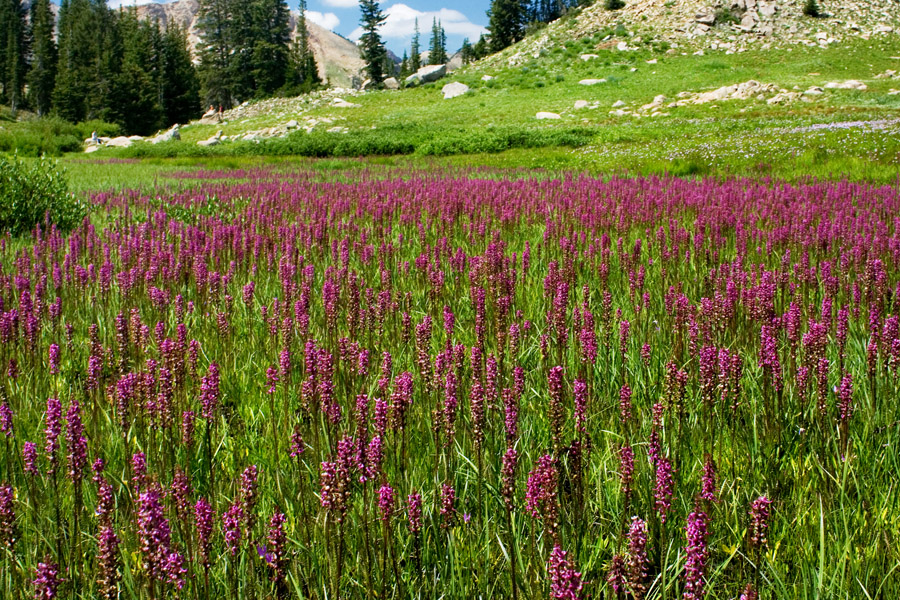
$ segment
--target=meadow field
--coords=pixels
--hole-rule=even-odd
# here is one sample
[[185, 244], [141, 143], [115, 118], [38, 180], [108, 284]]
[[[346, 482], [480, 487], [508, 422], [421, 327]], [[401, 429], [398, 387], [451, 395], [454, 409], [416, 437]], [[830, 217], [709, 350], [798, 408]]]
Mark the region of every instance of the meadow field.
[[[900, 343], [900, 193], [895, 185], [848, 181], [610, 176], [380, 161], [246, 163], [223, 168], [118, 161], [68, 162], [73, 186], [82, 189], [91, 214], [69, 233], [45, 226], [0, 245], [0, 360], [5, 371], [0, 404], [0, 594], [5, 598], [718, 598], [891, 598], [900, 594], [897, 542]], [[121, 178], [114, 187], [98, 175], [114, 167]]]

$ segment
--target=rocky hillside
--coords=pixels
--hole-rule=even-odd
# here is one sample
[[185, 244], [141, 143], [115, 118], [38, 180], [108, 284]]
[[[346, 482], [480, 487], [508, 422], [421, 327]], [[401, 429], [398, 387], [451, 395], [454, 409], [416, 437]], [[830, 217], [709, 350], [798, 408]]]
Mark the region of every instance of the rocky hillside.
[[[310, 45], [317, 61], [320, 77], [331, 86], [350, 87], [359, 81], [359, 75], [364, 65], [356, 45], [348, 40], [307, 20], [310, 39]], [[200, 40], [196, 26], [199, 7], [197, 0], [178, 0], [168, 3], [154, 3], [137, 6], [139, 17], [158, 20], [163, 27], [172, 22], [187, 29], [191, 46], [196, 48]], [[298, 13], [291, 12], [292, 35], [295, 30]]]
[[828, 47], [850, 37], [869, 39], [873, 36], [893, 35], [900, 30], [900, 0], [818, 0], [822, 15], [820, 19], [802, 15], [804, 0], [626, 0], [625, 8], [615, 11], [606, 10], [603, 0], [599, 0], [573, 18], [563, 18], [486, 62], [502, 61], [514, 67], [538, 56], [541, 51], [567, 39], [578, 38], [606, 30], [614, 31], [598, 48], [616, 48], [625, 52], [638, 44], [656, 41], [668, 44], [670, 53], [708, 51], [741, 52], [751, 48], [799, 45]]

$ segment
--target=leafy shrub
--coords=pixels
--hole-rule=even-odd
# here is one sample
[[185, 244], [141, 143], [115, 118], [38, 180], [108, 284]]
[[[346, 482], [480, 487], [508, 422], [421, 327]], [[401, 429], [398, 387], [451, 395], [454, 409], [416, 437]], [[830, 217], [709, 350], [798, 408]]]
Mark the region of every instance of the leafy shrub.
[[0, 231], [8, 231], [16, 235], [28, 232], [41, 223], [52, 223], [64, 231], [69, 231], [81, 223], [87, 212], [85, 203], [69, 192], [64, 175], [56, 168], [55, 164], [43, 158], [39, 160], [26, 162], [14, 156], [9, 159], [0, 157]]
[[621, 9], [625, 7], [625, 3], [624, 0], [606, 0], [604, 5], [606, 9], [612, 11]]

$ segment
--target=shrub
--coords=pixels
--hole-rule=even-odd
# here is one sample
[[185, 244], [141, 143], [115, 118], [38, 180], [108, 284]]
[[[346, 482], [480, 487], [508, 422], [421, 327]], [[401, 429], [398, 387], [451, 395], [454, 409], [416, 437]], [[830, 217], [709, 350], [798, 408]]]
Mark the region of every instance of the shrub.
[[68, 231], [80, 224], [87, 212], [86, 204], [69, 192], [64, 175], [56, 168], [55, 164], [44, 158], [26, 162], [14, 156], [10, 158], [0, 157], [0, 231], [8, 231], [16, 235], [25, 233], [42, 223], [53, 223], [61, 230]]
[[604, 5], [606, 9], [612, 11], [621, 9], [625, 7], [625, 3], [624, 0], [606, 0]]
[[820, 10], [818, 4], [816, 0], [806, 0], [803, 9], [803, 14], [810, 17], [817, 18], [821, 16]]

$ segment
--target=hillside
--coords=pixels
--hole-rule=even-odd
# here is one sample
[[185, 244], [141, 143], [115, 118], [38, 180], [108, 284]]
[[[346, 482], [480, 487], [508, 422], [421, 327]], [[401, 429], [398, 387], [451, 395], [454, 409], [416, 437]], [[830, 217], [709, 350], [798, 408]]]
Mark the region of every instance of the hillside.
[[[893, 31], [900, 5], [857, 1], [856, 20], [802, 17], [796, 5], [776, 3], [774, 17], [759, 29], [772, 26], [771, 34], [737, 31], [733, 25], [714, 25], [701, 37], [680, 27], [707, 4], [692, 0], [663, 4], [636, 0], [615, 14], [598, 5], [560, 19], [506, 50], [421, 87], [396, 91], [370, 91], [336, 88], [304, 96], [246, 103], [225, 113], [221, 122], [187, 124], [180, 129], [181, 141], [153, 145], [139, 142], [118, 156], [297, 155], [310, 156], [353, 156], [379, 154], [453, 155], [506, 152], [491, 163], [526, 164], [595, 170], [668, 170], [676, 168], [702, 172], [787, 172], [802, 164], [806, 173], [827, 176], [841, 169], [877, 170], [892, 179], [900, 161], [900, 39]], [[448, 83], [463, 84], [461, 95], [446, 99], [441, 89]], [[822, 44], [809, 42], [822, 32]]]
[[815, 19], [802, 15], [804, 0], [626, 0], [626, 7], [616, 11], [607, 10], [601, 0], [573, 16], [560, 19], [529, 38], [487, 61], [490, 65], [501, 59], [513, 66], [524, 62], [555, 44], [605, 31], [610, 32], [597, 44], [597, 49], [614, 48], [625, 50], [649, 43], [672, 54], [701, 50], [731, 53], [744, 52], [753, 48], [782, 48], [794, 46], [825, 47], [856, 39], [864, 40], [892, 34], [900, 28], [900, 3], [895, 0], [818, 0], [823, 17]]
[[[359, 51], [354, 43], [314, 23], [307, 21], [311, 47], [317, 62], [320, 77], [330, 85], [341, 87], [351, 86], [358, 83], [360, 72], [365, 65], [359, 56]], [[200, 40], [197, 24], [199, 5], [197, 0], [178, 0], [168, 3], [153, 3], [137, 6], [139, 18], [157, 19], [164, 28], [168, 23], [174, 23], [187, 30], [191, 48], [195, 51]], [[292, 37], [296, 32], [297, 12], [292, 10], [291, 17]]]

